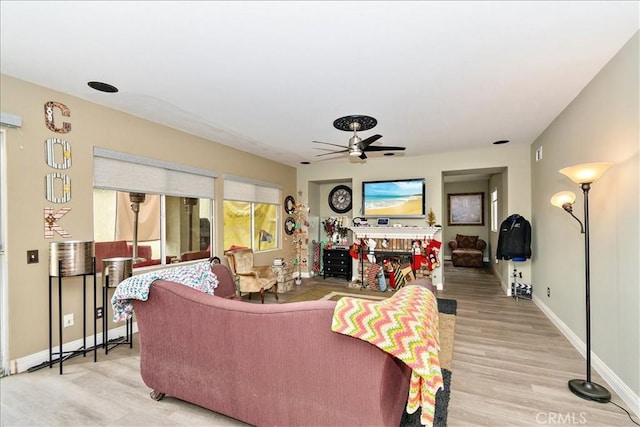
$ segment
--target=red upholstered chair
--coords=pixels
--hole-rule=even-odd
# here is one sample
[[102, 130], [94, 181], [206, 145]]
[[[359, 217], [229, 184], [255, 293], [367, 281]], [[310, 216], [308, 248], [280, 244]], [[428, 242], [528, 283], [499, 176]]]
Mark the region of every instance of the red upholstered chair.
[[183, 252], [180, 256], [180, 260], [183, 261], [188, 261], [202, 259], [209, 258], [210, 256], [210, 252], [208, 251], [190, 251], [188, 252]]
[[[138, 245], [138, 258], [142, 258], [146, 260], [147, 261], [152, 260], [152, 250], [151, 246], [147, 245]], [[126, 256], [133, 256], [133, 246], [131, 245], [127, 245], [128, 251], [128, 255]]]
[[[132, 257], [133, 248], [124, 240], [117, 241], [97, 242], [95, 244], [96, 272], [98, 273], [102, 271], [102, 259], [121, 257]], [[138, 245], [138, 257], [146, 260], [139, 263], [134, 264], [133, 267], [140, 267], [148, 265], [155, 265], [160, 264], [160, 260], [152, 260], [152, 250], [151, 246], [145, 245]]]

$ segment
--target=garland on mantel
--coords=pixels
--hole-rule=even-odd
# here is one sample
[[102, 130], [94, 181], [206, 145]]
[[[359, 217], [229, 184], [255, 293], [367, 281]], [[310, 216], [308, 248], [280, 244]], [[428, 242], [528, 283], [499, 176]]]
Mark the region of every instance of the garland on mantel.
[[437, 232], [441, 231], [441, 228], [437, 227], [348, 227], [348, 229], [352, 231], [356, 239], [378, 238], [397, 239], [406, 239], [429, 240], [433, 239]]

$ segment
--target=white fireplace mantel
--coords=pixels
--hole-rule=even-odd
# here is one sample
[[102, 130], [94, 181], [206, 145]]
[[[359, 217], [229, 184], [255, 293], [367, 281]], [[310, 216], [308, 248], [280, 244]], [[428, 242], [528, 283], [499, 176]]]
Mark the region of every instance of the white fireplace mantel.
[[349, 230], [353, 232], [355, 239], [379, 238], [396, 239], [425, 240], [429, 240], [434, 239], [435, 235], [442, 229], [438, 227], [382, 227], [378, 226], [374, 227], [364, 226], [366, 227], [348, 227]]

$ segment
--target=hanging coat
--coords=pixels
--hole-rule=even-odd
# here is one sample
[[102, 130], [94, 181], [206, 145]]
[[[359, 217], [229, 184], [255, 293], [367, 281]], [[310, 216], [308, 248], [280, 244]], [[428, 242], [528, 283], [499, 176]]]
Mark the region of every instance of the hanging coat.
[[513, 214], [503, 221], [500, 228], [496, 255], [498, 259], [522, 261], [531, 257], [531, 226], [528, 220], [518, 214]]

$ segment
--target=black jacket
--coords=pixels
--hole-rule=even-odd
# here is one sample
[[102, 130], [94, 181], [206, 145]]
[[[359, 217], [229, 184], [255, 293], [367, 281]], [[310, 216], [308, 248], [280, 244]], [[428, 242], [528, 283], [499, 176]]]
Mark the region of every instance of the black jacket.
[[513, 214], [503, 221], [500, 227], [497, 249], [497, 259], [512, 260], [523, 260], [531, 257], [531, 225], [526, 219], [518, 214]]

